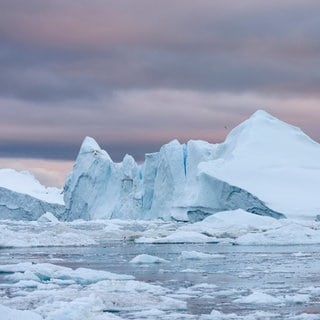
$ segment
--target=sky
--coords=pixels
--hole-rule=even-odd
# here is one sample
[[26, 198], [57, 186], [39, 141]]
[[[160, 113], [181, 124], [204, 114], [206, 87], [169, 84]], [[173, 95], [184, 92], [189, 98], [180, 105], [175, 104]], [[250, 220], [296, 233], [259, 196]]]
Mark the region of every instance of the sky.
[[320, 128], [318, 124], [320, 117], [320, 2], [316, 0], [279, 0], [275, 1], [249, 0], [234, 1], [228, 0], [74, 0], [0, 0], [0, 167], [13, 167], [19, 169], [30, 169], [43, 183], [61, 185], [75, 158], [84, 136], [93, 136], [115, 161], [120, 161], [126, 153], [132, 154], [138, 161], [142, 161], [145, 153], [157, 151], [161, 145], [175, 138], [185, 142], [190, 139], [202, 139], [212, 142], [222, 142], [232, 128], [247, 118], [257, 109], [264, 109], [280, 119], [300, 127], [316, 141], [320, 141]]

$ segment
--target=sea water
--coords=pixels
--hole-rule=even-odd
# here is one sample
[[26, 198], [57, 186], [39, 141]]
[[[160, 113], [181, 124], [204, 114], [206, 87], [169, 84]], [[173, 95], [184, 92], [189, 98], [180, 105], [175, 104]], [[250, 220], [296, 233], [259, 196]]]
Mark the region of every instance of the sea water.
[[[258, 311], [267, 316], [258, 319], [289, 319], [300, 316], [304, 319], [312, 319], [319, 313], [320, 320], [320, 246], [242, 246], [217, 244], [137, 244], [133, 242], [119, 241], [113, 241], [100, 246], [78, 247], [5, 248], [0, 250], [0, 264], [3, 265], [23, 262], [48, 263], [75, 268], [81, 267], [123, 274], [133, 275], [137, 280], [162, 286], [170, 289], [170, 297], [186, 301], [187, 309], [179, 313], [194, 316], [209, 314], [214, 310], [220, 311], [224, 314], [234, 314], [240, 317]], [[166, 259], [167, 263], [146, 263], [136, 264], [129, 262], [135, 257], [141, 254], [146, 254]], [[134, 315], [121, 311], [117, 315], [126, 319], [133, 319]], [[1, 283], [5, 282], [3, 275], [0, 279]]]

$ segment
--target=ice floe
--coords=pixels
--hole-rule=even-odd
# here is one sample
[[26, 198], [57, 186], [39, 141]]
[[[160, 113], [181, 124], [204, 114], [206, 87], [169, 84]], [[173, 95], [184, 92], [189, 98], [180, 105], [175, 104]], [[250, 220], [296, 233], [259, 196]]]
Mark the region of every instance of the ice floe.
[[133, 258], [130, 262], [130, 263], [139, 264], [146, 264], [161, 263], [165, 263], [169, 262], [168, 260], [160, 258], [160, 257], [150, 255], [146, 254], [142, 254]]

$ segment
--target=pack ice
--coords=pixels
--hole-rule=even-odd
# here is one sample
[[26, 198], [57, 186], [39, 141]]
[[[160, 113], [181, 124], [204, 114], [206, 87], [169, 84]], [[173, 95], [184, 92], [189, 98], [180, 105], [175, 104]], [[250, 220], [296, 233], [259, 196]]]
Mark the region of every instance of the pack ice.
[[190, 141], [186, 144], [180, 144], [176, 139], [161, 147], [159, 152], [146, 154], [144, 163], [139, 166], [131, 156], [126, 155], [121, 163], [114, 163], [106, 151], [102, 150], [93, 138], [85, 138], [73, 169], [66, 181], [64, 189], [64, 198], [66, 206], [66, 219], [71, 220], [80, 218], [88, 220], [95, 219], [152, 219], [159, 218], [167, 220], [197, 221], [217, 212], [229, 210], [240, 209], [260, 215], [270, 216], [276, 218], [291, 217], [315, 218], [320, 211], [318, 202], [320, 174], [320, 146], [299, 129], [283, 122], [263, 111], [257, 111], [248, 119], [232, 130], [223, 144], [212, 144], [202, 141]]

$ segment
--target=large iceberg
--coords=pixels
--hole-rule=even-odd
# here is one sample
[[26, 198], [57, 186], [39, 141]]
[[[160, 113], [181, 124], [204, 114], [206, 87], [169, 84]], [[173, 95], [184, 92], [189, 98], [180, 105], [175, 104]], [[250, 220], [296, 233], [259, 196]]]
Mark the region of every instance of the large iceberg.
[[0, 219], [23, 220], [37, 220], [39, 217], [47, 212], [52, 212], [57, 218], [62, 219], [65, 211], [63, 196], [60, 189], [54, 188], [47, 188], [43, 186], [28, 172], [20, 172], [10, 169], [0, 169]]
[[[180, 144], [176, 139], [161, 147], [158, 153], [146, 154], [144, 163], [139, 166], [131, 156], [126, 155], [121, 163], [114, 163], [109, 155], [91, 138], [87, 137], [83, 143], [73, 169], [66, 182], [64, 189], [64, 198], [66, 206], [66, 220], [83, 219], [153, 219], [160, 218], [164, 220], [196, 221], [201, 220], [207, 216], [222, 211], [240, 209], [260, 215], [282, 218], [293, 213], [294, 205], [285, 206], [288, 202], [281, 206], [271, 200], [270, 194], [277, 193], [274, 197], [281, 200], [281, 194], [285, 198], [299, 183], [298, 179], [293, 183], [296, 176], [289, 176], [288, 171], [292, 170], [297, 173], [300, 169], [313, 168], [320, 174], [320, 168], [316, 164], [316, 159], [320, 159], [320, 146], [295, 128], [282, 122], [262, 111], [258, 111], [248, 120], [241, 124], [231, 132], [223, 144], [214, 144], [192, 140], [185, 144]], [[307, 198], [311, 200], [306, 214], [316, 217], [317, 198], [311, 198], [309, 194]], [[315, 195], [316, 185], [308, 174], [304, 182]], [[271, 170], [276, 170], [274, 183], [283, 182], [275, 187], [266, 178]], [[312, 161], [308, 161], [310, 153], [315, 157]], [[307, 204], [306, 197], [302, 202]], [[314, 210], [309, 210], [310, 205]]]
[[255, 113], [248, 119], [231, 131], [224, 143], [218, 146], [215, 159], [207, 162], [202, 162], [199, 166], [199, 172], [213, 176], [230, 184], [246, 190], [260, 199], [270, 208], [283, 213], [289, 218], [297, 219], [313, 219], [320, 214], [320, 204], [319, 200], [320, 188], [320, 145], [309, 137], [298, 128], [281, 121], [267, 113], [260, 110]]
[[40, 216], [49, 211], [61, 220], [126, 219], [156, 219], [186, 221], [198, 221], [218, 212], [240, 209], [259, 215], [277, 218], [319, 219], [320, 209], [318, 198], [320, 191], [320, 145], [311, 139], [299, 129], [281, 121], [263, 111], [257, 111], [248, 119], [232, 130], [223, 143], [219, 144], [191, 140], [184, 145], [174, 140], [162, 146], [158, 152], [146, 154], [144, 164], [138, 164], [133, 157], [126, 155], [121, 163], [114, 163], [107, 152], [101, 149], [94, 139], [87, 137], [83, 142], [74, 166], [65, 183], [63, 195], [60, 190], [44, 187], [29, 174], [8, 169], [0, 171], [0, 219], [37, 220]]

